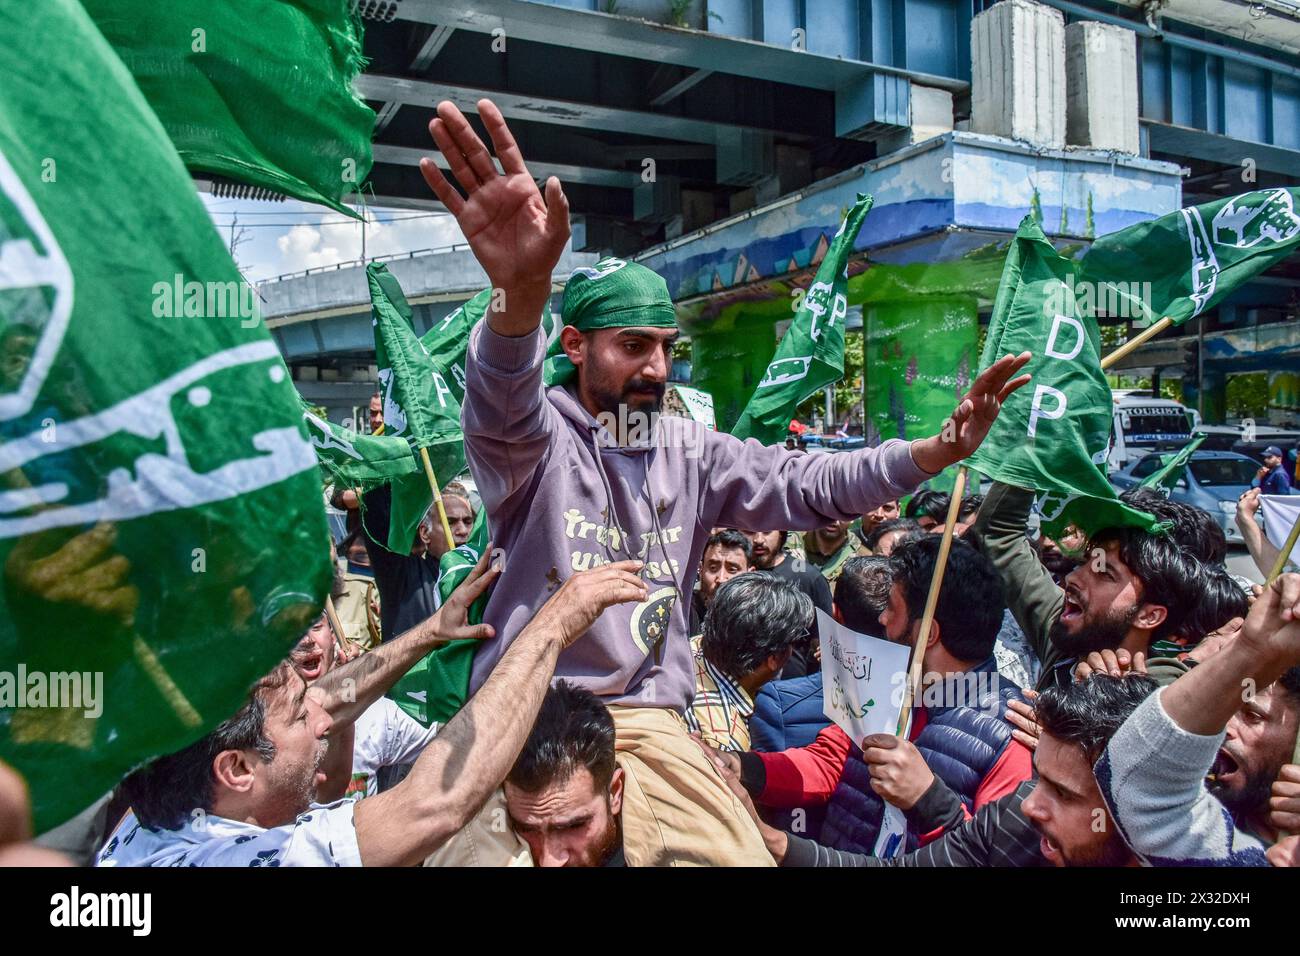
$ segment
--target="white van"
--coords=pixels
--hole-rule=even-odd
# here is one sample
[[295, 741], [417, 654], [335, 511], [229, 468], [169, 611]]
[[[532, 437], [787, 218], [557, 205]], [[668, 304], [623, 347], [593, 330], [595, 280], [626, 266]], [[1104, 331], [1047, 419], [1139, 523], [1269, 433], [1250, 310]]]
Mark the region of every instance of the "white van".
[[1130, 462], [1154, 451], [1180, 448], [1190, 440], [1194, 427], [1200, 424], [1200, 414], [1173, 400], [1153, 397], [1148, 390], [1116, 389], [1111, 391], [1114, 405], [1111, 450], [1107, 461], [1112, 471], [1121, 469]]

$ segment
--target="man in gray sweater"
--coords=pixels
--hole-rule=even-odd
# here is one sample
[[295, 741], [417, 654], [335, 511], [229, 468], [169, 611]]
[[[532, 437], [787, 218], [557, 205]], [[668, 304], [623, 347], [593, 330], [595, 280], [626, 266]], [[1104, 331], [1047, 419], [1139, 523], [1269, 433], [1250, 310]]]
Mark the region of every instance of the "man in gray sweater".
[[573, 572], [624, 558], [639, 559], [650, 596], [635, 606], [612, 608], [595, 623], [586, 639], [561, 656], [555, 674], [602, 697], [614, 716], [620, 760], [628, 779], [624, 816], [624, 846], [630, 865], [771, 863], [750, 820], [687, 734], [682, 716], [694, 693], [694, 672], [687, 625], [688, 595], [711, 527], [810, 529], [866, 513], [972, 453], [986, 435], [1007, 395], [1029, 379], [1015, 374], [1030, 358], [1006, 356], [980, 376], [958, 406], [943, 437], [887, 442], [878, 448], [840, 455], [809, 456], [708, 430], [695, 421], [658, 415], [677, 334], [674, 306], [663, 279], [638, 264], [610, 258], [574, 273], [566, 283], [559, 343], [549, 358], [539, 320], [552, 292], [552, 272], [569, 237], [568, 204], [555, 177], [547, 180], [543, 199], [498, 108], [484, 99], [477, 106], [505, 174], [499, 174], [487, 149], [453, 103], [442, 102], [430, 130], [466, 196], [454, 189], [430, 159], [420, 165], [427, 182], [457, 220], [501, 304], [473, 331], [467, 355], [463, 421], [468, 462], [486, 507], [495, 543], [505, 554], [503, 573], [484, 614], [499, 636], [476, 655], [471, 691], [483, 681], [548, 594]]

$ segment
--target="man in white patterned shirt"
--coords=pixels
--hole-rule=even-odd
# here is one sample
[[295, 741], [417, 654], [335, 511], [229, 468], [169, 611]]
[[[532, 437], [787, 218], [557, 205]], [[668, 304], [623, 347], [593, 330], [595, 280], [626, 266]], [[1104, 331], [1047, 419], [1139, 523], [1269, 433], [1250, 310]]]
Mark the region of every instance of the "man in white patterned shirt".
[[208, 735], [181, 751], [158, 759], [128, 777], [122, 784], [132, 808], [98, 856], [98, 866], [351, 866], [416, 865], [466, 825], [506, 776], [532, 726], [561, 650], [581, 638], [606, 607], [647, 597], [637, 561], [618, 562], [570, 577], [524, 628], [480, 689], [423, 751], [405, 780], [390, 790], [363, 800], [348, 799], [315, 805], [316, 789], [329, 783], [323, 770], [331, 724], [351, 722], [430, 649], [450, 640], [491, 638], [491, 626], [467, 624], [467, 608], [496, 578], [485, 557], [439, 611], [400, 637], [321, 677], [310, 690], [287, 661], [257, 684], [244, 708]]

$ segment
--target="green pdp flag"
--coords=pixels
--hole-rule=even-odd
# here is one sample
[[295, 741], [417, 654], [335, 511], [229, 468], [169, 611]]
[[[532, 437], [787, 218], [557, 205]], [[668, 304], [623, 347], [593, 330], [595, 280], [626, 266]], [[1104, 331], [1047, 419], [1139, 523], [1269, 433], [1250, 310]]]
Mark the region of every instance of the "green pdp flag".
[[[480, 642], [472, 639], [452, 642], [429, 653], [395, 684], [388, 695], [412, 717], [427, 727], [432, 722], [446, 723], [464, 704], [469, 697], [469, 685], [474, 655]], [[489, 536], [485, 508], [480, 507], [466, 543], [444, 554], [440, 559], [437, 586], [440, 604], [444, 603], [474, 568], [487, 546]], [[490, 592], [478, 598], [470, 607], [468, 617], [470, 624], [481, 623]]]
[[361, 21], [353, 0], [82, 0], [83, 5], [129, 70], [190, 170], [217, 174], [356, 216], [341, 200], [367, 179], [373, 162], [371, 139], [376, 115], [352, 89], [352, 81], [363, 69]]
[[1170, 458], [1158, 469], [1140, 482], [1139, 487], [1158, 489], [1167, 496], [1173, 490], [1196, 449], [1209, 437], [1205, 432], [1197, 435], [1185, 446]]
[[1177, 326], [1218, 304], [1242, 284], [1300, 248], [1300, 187], [1278, 188], [1254, 191], [1189, 208], [1100, 237], [1081, 260], [1079, 280], [1106, 313], [1149, 323], [1167, 317]]
[[[140, 763], [192, 743], [241, 708], [253, 683], [276, 666], [319, 612], [331, 578], [327, 531], [316, 463], [288, 372], [169, 138], [130, 75], [77, 0], [1, 1], [0, 60], [7, 64], [0, 88], [0, 571], [0, 757], [26, 776], [39, 833], [89, 806]], [[33, 56], [57, 40], [58, 56]]]
[[302, 413], [303, 421], [321, 467], [338, 488], [366, 490], [420, 470], [408, 444], [405, 440], [384, 435], [361, 434], [329, 422], [304, 403]]
[[[412, 323], [412, 312], [396, 279], [382, 263], [372, 263], [367, 267], [380, 389], [384, 406], [384, 435], [404, 438], [418, 458], [419, 449], [427, 449], [437, 481], [443, 485], [464, 471], [465, 461], [459, 401], [425, 345], [416, 337]], [[395, 553], [407, 554], [420, 521], [432, 503], [432, 492], [422, 466], [418, 472], [392, 481], [392, 505], [387, 547]]]
[[492, 301], [492, 289], [485, 289], [454, 310], [430, 329], [420, 340], [428, 352], [434, 364], [442, 373], [447, 385], [458, 403], [463, 403], [466, 382], [465, 365], [470, 336], [474, 327], [485, 315]]
[[1056, 538], [1071, 524], [1090, 535], [1107, 527], [1131, 526], [1158, 531], [1154, 517], [1122, 504], [1102, 471], [1106, 463], [1112, 416], [1112, 399], [1099, 360], [1099, 334], [1094, 318], [1080, 309], [1075, 296], [1074, 263], [1058, 254], [1032, 217], [1025, 217], [1011, 243], [994, 305], [980, 367], [981, 372], [1002, 356], [1029, 351], [1034, 357], [1023, 371], [1032, 374], [1031, 382], [1008, 397], [987, 437], [966, 464], [996, 481], [1041, 492], [1039, 504], [1044, 532]]
[[844, 217], [810, 286], [774, 357], [733, 429], [732, 434], [742, 439], [753, 437], [766, 444], [779, 443], [787, 437], [789, 424], [798, 405], [812, 394], [843, 377], [845, 341], [844, 320], [847, 314], [847, 263], [860, 229], [873, 203], [872, 196], [858, 193], [857, 200]]

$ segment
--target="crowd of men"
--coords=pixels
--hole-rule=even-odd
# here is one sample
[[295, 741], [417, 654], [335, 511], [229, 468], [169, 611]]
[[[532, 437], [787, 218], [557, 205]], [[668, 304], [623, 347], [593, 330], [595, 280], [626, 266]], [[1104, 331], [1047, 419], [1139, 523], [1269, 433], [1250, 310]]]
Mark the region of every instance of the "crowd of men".
[[[663, 417], [642, 439], [612, 433], [607, 422], [659, 411], [678, 329], [665, 282], [639, 264], [610, 259], [568, 278], [559, 340], [549, 351], [539, 321], [568, 232], [567, 202], [553, 177], [539, 191], [495, 105], [478, 103], [504, 174], [454, 105], [442, 103], [430, 130], [461, 190], [427, 160], [421, 171], [461, 228], [504, 303], [474, 330], [465, 367], [464, 440], [471, 479], [443, 494], [455, 546], [465, 543], [478, 509], [486, 509], [493, 546], [446, 601], [438, 599], [439, 560], [449, 545], [432, 511], [408, 554], [393, 553], [360, 528], [338, 543], [334, 595], [341, 634], [324, 614], [236, 713], [194, 744], [130, 772], [109, 802], [97, 866], [485, 865], [1010, 866], [1300, 865], [1300, 769], [1291, 758], [1300, 720], [1300, 575], [1284, 574], [1263, 588], [1230, 575], [1223, 531], [1211, 515], [1142, 489], [1124, 497], [1168, 526], [1162, 534], [1122, 526], [1052, 542], [1035, 532], [1033, 491], [998, 484], [962, 500], [931, 625], [920, 628], [951, 500], [919, 486], [971, 454], [989, 431], [1029, 356], [1006, 356], [977, 377], [940, 435], [839, 454], [810, 454], [711, 431], [688, 419]], [[826, 715], [817, 610], [850, 630], [913, 648], [925, 681], [906, 732], [854, 739]], [[385, 695], [432, 650], [462, 640], [478, 641], [466, 702], [446, 723], [423, 725]], [[336, 489], [336, 504], [366, 511], [365, 527], [388, 527], [384, 488], [361, 495]], [[1237, 518], [1263, 568], [1272, 556], [1258, 540], [1255, 491], [1241, 500]], [[903, 853], [878, 852], [889, 806], [906, 817]], [[471, 623], [470, 606], [486, 595], [482, 623]], [[371, 407], [371, 430], [383, 428], [381, 402]]]

